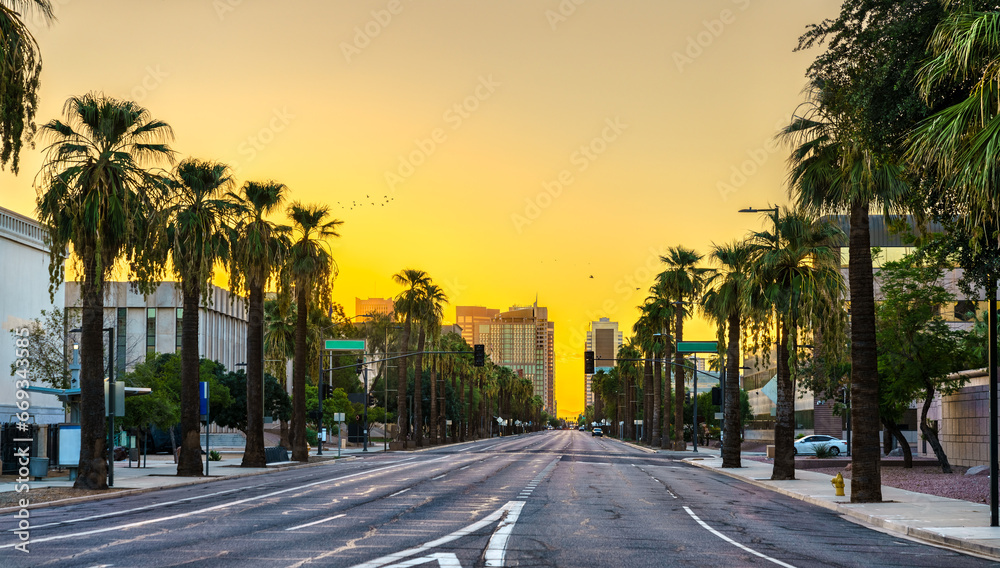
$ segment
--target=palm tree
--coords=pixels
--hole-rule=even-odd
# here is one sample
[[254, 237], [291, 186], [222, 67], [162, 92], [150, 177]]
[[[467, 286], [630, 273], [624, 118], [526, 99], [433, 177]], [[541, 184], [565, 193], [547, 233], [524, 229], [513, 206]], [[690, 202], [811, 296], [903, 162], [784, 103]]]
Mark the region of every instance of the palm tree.
[[308, 461], [308, 448], [306, 438], [306, 405], [305, 378], [308, 355], [308, 325], [309, 301], [315, 301], [328, 304], [333, 280], [339, 271], [329, 248], [328, 239], [340, 236], [336, 229], [344, 222], [336, 219], [329, 219], [329, 207], [324, 205], [304, 205], [294, 201], [286, 211], [292, 221], [294, 237], [287, 258], [287, 267], [294, 289], [296, 300], [295, 354], [293, 368], [293, 394], [292, 459], [296, 461]]
[[904, 181], [902, 167], [886, 156], [876, 155], [852, 129], [852, 120], [855, 114], [849, 99], [828, 84], [818, 80], [811, 86], [803, 115], [795, 117], [779, 134], [794, 145], [790, 159], [789, 186], [797, 205], [814, 213], [848, 213], [850, 221], [848, 244], [849, 254], [849, 281], [851, 304], [851, 392], [854, 433], [852, 459], [851, 502], [881, 502], [881, 478], [879, 470], [879, 437], [880, 430], [875, 318], [874, 285], [869, 224], [869, 207], [881, 206], [887, 214], [906, 199], [908, 186]]
[[714, 245], [710, 254], [711, 258], [720, 264], [722, 269], [712, 281], [703, 301], [706, 314], [717, 322], [720, 342], [726, 339], [726, 379], [724, 397], [727, 412], [724, 417], [722, 457], [724, 468], [741, 468], [740, 451], [741, 442], [740, 423], [740, 398], [738, 378], [740, 369], [740, 335], [742, 324], [744, 293], [747, 281], [752, 251], [748, 241], [734, 241], [723, 245]]
[[242, 204], [244, 214], [237, 222], [230, 269], [230, 284], [235, 293], [245, 289], [248, 304], [246, 389], [247, 407], [247, 435], [242, 467], [265, 467], [263, 424], [264, 294], [266, 286], [281, 268], [284, 255], [290, 245], [288, 235], [289, 227], [276, 224], [264, 218], [276, 212], [283, 202], [286, 185], [274, 181], [260, 182], [249, 181], [244, 184], [241, 195], [230, 195], [231, 199]]
[[[422, 392], [423, 354], [425, 346], [428, 328], [432, 328], [430, 334], [440, 333], [440, 323], [443, 316], [442, 302], [447, 302], [446, 296], [440, 287], [432, 283], [429, 276], [419, 291], [417, 303], [415, 307], [416, 320], [419, 327], [417, 349], [415, 356], [414, 397], [414, 413], [415, 443], [417, 447], [423, 447], [423, 425]], [[433, 328], [437, 329], [436, 333]]]
[[[666, 256], [661, 256], [660, 260], [666, 264], [666, 269], [657, 276], [658, 283], [667, 291], [674, 304], [674, 338], [675, 342], [683, 341], [683, 320], [691, 315], [684, 305], [693, 303], [700, 295], [712, 273], [712, 269], [696, 266], [702, 260], [702, 256], [693, 250], [679, 246], [670, 248]], [[684, 368], [683, 354], [675, 350], [674, 368], [675, 374], [675, 400], [674, 411], [675, 429], [674, 436], [675, 450], [686, 450], [686, 445], [683, 438]]]
[[[414, 317], [418, 315], [421, 295], [424, 287], [431, 282], [426, 272], [415, 269], [405, 269], [392, 276], [394, 282], [406, 287], [394, 300], [394, 312], [404, 319], [403, 331], [400, 341], [400, 348], [403, 355], [408, 355], [409, 345]], [[408, 418], [406, 406], [407, 368], [408, 357], [403, 356], [398, 365], [397, 388], [397, 419], [399, 426], [397, 437], [397, 441], [405, 443], [407, 435], [408, 423]]]
[[158, 263], [147, 247], [152, 221], [163, 195], [161, 186], [143, 166], [172, 158], [172, 152], [164, 142], [173, 136], [167, 123], [152, 119], [147, 110], [132, 102], [108, 98], [95, 93], [69, 99], [64, 108], [67, 121], [53, 120], [43, 126], [40, 132], [47, 142], [41, 178], [42, 191], [37, 202], [38, 219], [48, 232], [51, 273], [50, 296], [64, 277], [63, 267], [70, 245], [80, 265], [82, 310], [81, 361], [81, 455], [75, 488], [106, 489], [107, 468], [105, 438], [103, 331], [104, 283], [118, 260], [126, 258], [143, 288], [150, 292]]
[[178, 164], [172, 180], [173, 193], [171, 203], [168, 208], [169, 222], [166, 232], [166, 244], [169, 248], [174, 273], [181, 280], [182, 300], [181, 371], [181, 449], [178, 461], [178, 476], [201, 476], [203, 471], [201, 459], [199, 395], [200, 370], [199, 335], [199, 308], [202, 296], [209, 298], [214, 270], [218, 263], [229, 261], [230, 243], [229, 223], [240, 211], [239, 205], [224, 195], [231, 182], [229, 167], [223, 164], [192, 159], [187, 159]]
[[652, 357], [658, 338], [655, 334], [658, 330], [644, 310], [633, 326], [633, 332], [643, 358], [643, 409], [644, 441], [649, 444], [653, 444], [653, 435], [654, 429], [659, 430], [653, 424], [654, 415], [658, 420], [659, 413], [654, 408], [654, 366]]
[[[671, 344], [672, 317], [674, 313], [674, 306], [669, 298], [670, 293], [665, 283], [658, 280], [650, 289], [650, 293], [645, 302], [643, 308], [655, 329], [654, 336], [654, 407], [656, 412], [662, 411], [662, 420], [655, 421], [654, 429], [659, 428], [660, 432], [659, 441], [654, 439], [653, 444], [659, 444], [662, 449], [669, 449], [671, 441], [669, 433], [673, 415], [671, 404], [671, 389], [668, 371], [665, 383], [663, 375], [664, 359], [669, 360]], [[655, 429], [653, 438], [657, 437]]]
[[[762, 299], [774, 306], [778, 329], [777, 362], [777, 395], [775, 429], [775, 455], [772, 479], [779, 480], [794, 479], [794, 450], [793, 445], [795, 430], [794, 409], [798, 335], [800, 330], [813, 328], [822, 322], [824, 331], [835, 334], [844, 330], [843, 283], [839, 270], [839, 255], [835, 249], [844, 235], [841, 230], [828, 222], [814, 219], [803, 213], [785, 210], [784, 215], [778, 216], [778, 233], [762, 232], [752, 234], [750, 247], [751, 279], [744, 293], [744, 304], [759, 305]], [[764, 329], [771, 329], [768, 322]]]
[[23, 141], [29, 140], [35, 133], [34, 117], [37, 107], [37, 92], [42, 65], [39, 45], [22, 19], [29, 13], [36, 13], [45, 24], [55, 21], [51, 0], [0, 0], [0, 95], [0, 169], [9, 164], [13, 173], [18, 174], [20, 152]]

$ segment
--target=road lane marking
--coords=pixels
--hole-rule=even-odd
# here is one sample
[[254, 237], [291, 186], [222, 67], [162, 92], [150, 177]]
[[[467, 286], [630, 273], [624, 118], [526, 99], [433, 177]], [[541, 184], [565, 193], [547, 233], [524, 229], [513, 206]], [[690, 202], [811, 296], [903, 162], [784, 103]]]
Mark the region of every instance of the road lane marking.
[[[32, 543], [38, 543], [90, 535], [132, 528], [159, 523], [165, 521], [184, 518], [199, 514], [227, 508], [237, 505], [269, 498], [278, 495], [318, 485], [330, 483], [393, 469], [397, 469], [401, 465], [420, 465], [446, 458], [441, 458], [433, 460], [408, 464], [399, 464], [351, 474], [331, 479], [322, 480], [299, 486], [283, 489], [266, 494], [225, 503], [193, 511], [111, 527], [107, 527], [80, 532], [32, 539]], [[0, 549], [16, 547], [16, 543], [0, 545]]]
[[319, 520], [289, 528], [283, 530], [290, 531], [295, 530], [315, 525], [346, 516], [346, 514], [341, 514]]
[[521, 511], [524, 504], [523, 502], [515, 502], [502, 519], [491, 537], [484, 554], [485, 564], [486, 567], [504, 566], [506, 550], [510, 535]]
[[383, 568], [408, 568], [431, 562], [437, 562], [437, 566], [441, 568], [462, 568], [460, 561], [454, 553], [436, 553], [428, 556], [409, 560]]
[[795, 568], [794, 566], [763, 554], [741, 544], [733, 540], [712, 528], [703, 521], [696, 515], [692, 511], [688, 506], [683, 506], [684, 510], [699, 524], [704, 528], [721, 539], [742, 549], [747, 552], [776, 564], [785, 568]]
[[468, 465], [466, 466], [465, 466], [461, 468], [460, 469], [460, 470], [464, 470], [469, 468], [470, 466]]
[[523, 506], [523, 502], [511, 501], [482, 520], [467, 526], [443, 537], [428, 542], [423, 545], [388, 555], [360, 564], [355, 565], [350, 568], [387, 568], [391, 565], [409, 557], [421, 554], [434, 548], [453, 541], [473, 533], [497, 521], [501, 520], [507, 511], [516, 506]]
[[407, 488], [392, 494], [388, 496], [391, 497], [393, 497], [399, 495], [400, 495], [410, 490], [410, 488]]
[[442, 478], [446, 476], [448, 474], [446, 473], [430, 479], [433, 480], [437, 480]]

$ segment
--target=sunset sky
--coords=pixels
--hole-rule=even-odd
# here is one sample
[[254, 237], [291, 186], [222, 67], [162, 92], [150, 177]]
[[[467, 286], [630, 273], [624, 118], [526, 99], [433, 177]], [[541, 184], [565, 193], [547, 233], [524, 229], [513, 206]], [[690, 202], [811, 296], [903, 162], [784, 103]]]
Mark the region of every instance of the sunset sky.
[[[238, 181], [272, 179], [288, 184], [294, 200], [326, 203], [344, 224], [333, 251], [340, 268], [334, 296], [353, 315], [355, 297], [389, 297], [400, 291], [389, 277], [405, 267], [426, 270], [450, 297], [445, 319], [454, 320], [456, 304], [503, 308], [539, 301], [556, 325], [556, 395], [560, 417], [583, 412], [583, 355], [588, 322], [610, 316], [628, 334], [667, 247], [683, 245], [701, 252], [764, 226], [764, 216], [739, 214], [738, 209], [786, 203], [786, 150], [772, 139], [801, 101], [805, 69], [818, 52], [792, 53], [806, 25], [837, 16], [840, 2], [829, 0], [549, 0], [531, 1], [409, 0], [264, 2], [260, 0], [54, 0], [58, 21], [49, 28], [35, 26], [44, 62], [38, 123], [59, 117], [66, 98], [92, 91], [135, 100], [174, 128], [177, 156], [223, 161], [235, 169]], [[0, 172], [0, 205], [34, 217], [34, 181], [42, 160], [40, 150], [23, 152], [20, 176]], [[711, 327], [699, 321], [685, 328], [687, 339], [714, 339]]]

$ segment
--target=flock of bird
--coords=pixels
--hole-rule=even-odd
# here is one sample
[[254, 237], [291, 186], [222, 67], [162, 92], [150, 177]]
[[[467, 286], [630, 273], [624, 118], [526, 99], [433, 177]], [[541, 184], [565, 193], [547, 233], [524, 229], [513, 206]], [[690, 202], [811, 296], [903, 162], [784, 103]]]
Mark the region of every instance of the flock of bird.
[[[356, 207], [366, 206], [364, 201], [352, 201], [348, 206], [346, 201], [344, 202], [337, 202], [337, 204], [342, 209], [347, 208], [352, 211]], [[384, 194], [379, 200], [379, 205], [384, 207], [388, 203], [394, 199], [394, 197], [390, 197]], [[371, 206], [377, 205], [375, 201], [369, 201]], [[366, 200], [371, 200], [370, 195], [366, 195]]]

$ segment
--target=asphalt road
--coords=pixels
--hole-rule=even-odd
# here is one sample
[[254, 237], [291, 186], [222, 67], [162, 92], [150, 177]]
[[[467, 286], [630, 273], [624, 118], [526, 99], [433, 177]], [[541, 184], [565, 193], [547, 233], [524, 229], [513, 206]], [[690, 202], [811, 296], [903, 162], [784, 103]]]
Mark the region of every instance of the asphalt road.
[[575, 431], [553, 431], [410, 453], [375, 454], [366, 458], [119, 498], [36, 510], [31, 515], [29, 554], [14, 550], [16, 518], [9, 514], [0, 520], [7, 542], [0, 541], [0, 567], [250, 567], [557, 566], [561, 567], [762, 566], [810, 567], [847, 566], [961, 567], [994, 565], [988, 561], [917, 543], [857, 525], [830, 512], [681, 462], [691, 453], [649, 455], [622, 444]]

